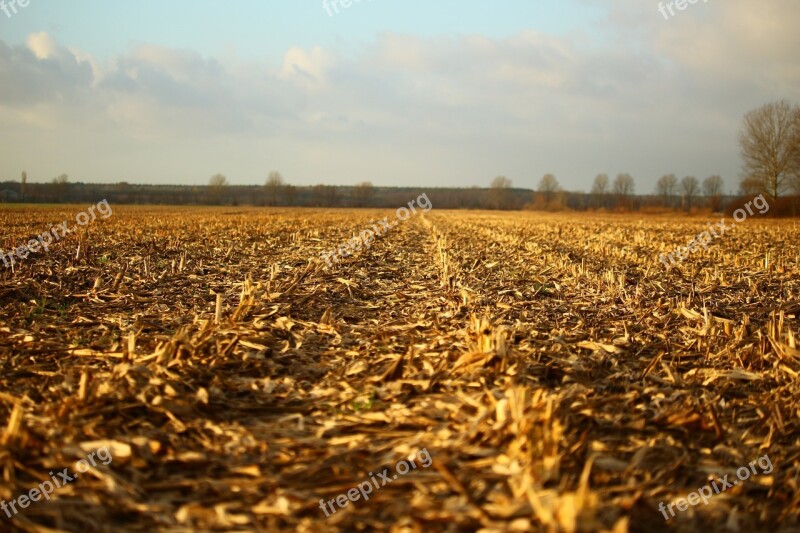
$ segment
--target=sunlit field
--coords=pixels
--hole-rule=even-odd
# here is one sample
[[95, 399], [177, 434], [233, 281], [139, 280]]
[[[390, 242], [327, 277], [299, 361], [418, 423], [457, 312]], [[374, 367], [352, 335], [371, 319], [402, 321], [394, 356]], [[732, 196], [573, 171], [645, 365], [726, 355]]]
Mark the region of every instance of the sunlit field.
[[[705, 218], [441, 211], [417, 212], [329, 268], [319, 257], [394, 211], [230, 208], [164, 208], [113, 206], [113, 216], [92, 221], [11, 268], [0, 263], [0, 461], [0, 499], [11, 500], [101, 447], [114, 457], [49, 495], [51, 501], [26, 508], [3, 526], [15, 530], [111, 530], [115, 525], [132, 531], [245, 530], [364, 531], [653, 531], [662, 529], [672, 504], [671, 527], [699, 532], [725, 523], [745, 531], [772, 529], [798, 511], [800, 360], [798, 348], [800, 230], [795, 222], [750, 218], [667, 270], [658, 255], [681, 247], [721, 218]], [[81, 206], [0, 209], [3, 250], [9, 251], [85, 208]], [[726, 475], [731, 487], [680, 513], [673, 503]], [[416, 462], [410, 471], [381, 480], [376, 474], [410, 459]], [[359, 486], [357, 500], [336, 498]]]

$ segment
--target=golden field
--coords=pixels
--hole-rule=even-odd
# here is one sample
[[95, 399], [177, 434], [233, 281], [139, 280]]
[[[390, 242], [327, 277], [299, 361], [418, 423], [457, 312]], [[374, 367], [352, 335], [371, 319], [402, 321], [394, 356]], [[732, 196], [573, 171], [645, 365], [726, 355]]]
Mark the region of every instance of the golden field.
[[[623, 531], [790, 530], [799, 527], [800, 438], [799, 407], [800, 230], [796, 222], [752, 217], [668, 271], [656, 256], [685, 244], [720, 218], [448, 211], [432, 210], [400, 223], [360, 253], [327, 270], [318, 257], [394, 211], [388, 210], [114, 207], [113, 217], [92, 223], [11, 270], [0, 266], [0, 500], [12, 500], [102, 445], [114, 458], [11, 518], [0, 512], [0, 531]], [[0, 207], [1, 247], [5, 251], [86, 208], [82, 206], [8, 208]], [[773, 467], [665, 521], [659, 508], [766, 455]], [[423, 449], [431, 455], [431, 467], [415, 469], [326, 517], [320, 505]]]

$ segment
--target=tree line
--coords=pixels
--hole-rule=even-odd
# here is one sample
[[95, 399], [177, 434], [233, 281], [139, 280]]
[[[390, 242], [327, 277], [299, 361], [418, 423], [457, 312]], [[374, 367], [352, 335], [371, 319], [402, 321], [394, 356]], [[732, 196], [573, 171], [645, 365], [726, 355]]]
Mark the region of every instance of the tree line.
[[[138, 185], [122, 182], [111, 185], [71, 183], [65, 173], [47, 183], [29, 183], [27, 173], [23, 172], [19, 183], [8, 181], [0, 184], [0, 201], [33, 202], [77, 202], [94, 201], [101, 196], [117, 204], [230, 205], [321, 207], [390, 207], [404, 203], [403, 194], [417, 192], [418, 188], [396, 187], [377, 187], [368, 181], [352, 186], [334, 186], [330, 185], [296, 186], [288, 183], [278, 170], [268, 172], [263, 186], [233, 186], [223, 174], [214, 174], [205, 186]], [[719, 211], [736, 200], [724, 194], [724, 181], [720, 175], [707, 176], [702, 182], [692, 175], [679, 179], [673, 174], [665, 174], [658, 179], [652, 194], [635, 195], [635, 179], [629, 173], [620, 173], [612, 180], [608, 174], [601, 173], [595, 177], [589, 193], [564, 191], [555, 175], [548, 173], [540, 179], [535, 189], [514, 188], [512, 180], [505, 176], [494, 177], [488, 188], [428, 188], [433, 204], [440, 208], [497, 209], [638, 211], [657, 208], [690, 211], [699, 207]], [[795, 213], [800, 193], [800, 107], [781, 99], [745, 114], [739, 138], [743, 166], [738, 195], [749, 196], [764, 194], [779, 208], [772, 211], [780, 215], [782, 211]]]

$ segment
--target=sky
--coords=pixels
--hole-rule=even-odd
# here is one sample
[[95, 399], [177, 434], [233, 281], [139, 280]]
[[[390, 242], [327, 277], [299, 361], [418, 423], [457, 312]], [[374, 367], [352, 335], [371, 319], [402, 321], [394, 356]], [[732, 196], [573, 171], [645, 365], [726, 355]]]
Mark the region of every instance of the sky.
[[596, 174], [631, 173], [638, 193], [651, 193], [660, 175], [722, 176], [729, 191], [736, 192], [740, 178], [739, 133], [744, 113], [781, 98], [800, 104], [800, 3], [795, 0], [700, 0], [681, 9], [651, 0], [354, 0], [345, 8], [346, 0], [138, 0], [30, 0], [26, 7], [0, 0], [0, 181], [17, 180], [24, 169], [32, 182], [44, 182], [66, 172], [72, 181], [111, 183], [205, 184], [212, 175], [222, 172], [232, 184], [262, 184], [271, 170], [278, 170], [291, 185], [372, 183], [376, 185], [420, 187], [486, 186], [498, 175], [508, 176], [516, 187], [535, 188], [543, 175], [552, 172], [566, 190], [589, 190]]

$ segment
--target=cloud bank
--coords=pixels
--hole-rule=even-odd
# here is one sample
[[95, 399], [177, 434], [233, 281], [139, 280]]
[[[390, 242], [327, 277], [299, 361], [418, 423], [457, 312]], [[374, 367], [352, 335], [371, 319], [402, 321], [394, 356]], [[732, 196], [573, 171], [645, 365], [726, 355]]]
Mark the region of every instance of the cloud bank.
[[795, 27], [800, 5], [791, 0], [775, 0], [757, 4], [741, 1], [697, 3], [667, 22], [656, 12], [657, 2], [615, 1], [597, 26], [579, 34], [556, 36], [529, 29], [503, 39], [472, 35], [428, 37], [386, 32], [355, 52], [319, 47], [287, 49], [280, 65], [240, 61], [220, 51], [220, 57], [205, 57], [193, 51], [148, 44], [134, 47], [125, 54], [102, 62], [44, 32], [29, 35], [24, 45], [0, 42], [0, 134], [8, 155], [0, 165], [0, 179], [16, 179], [23, 168], [38, 182], [67, 171], [74, 180], [203, 183], [215, 172], [224, 172], [233, 183], [261, 183], [270, 169], [279, 169], [294, 184], [374, 182], [383, 185], [487, 185], [496, 174], [507, 174], [517, 186], [534, 187], [544, 173], [553, 172], [567, 189], [588, 189], [596, 173], [630, 172], [636, 178], [638, 192], [650, 192], [660, 174], [724, 175], [729, 189], [734, 189], [739, 165], [736, 138], [743, 113], [777, 97], [800, 101], [800, 36]]

